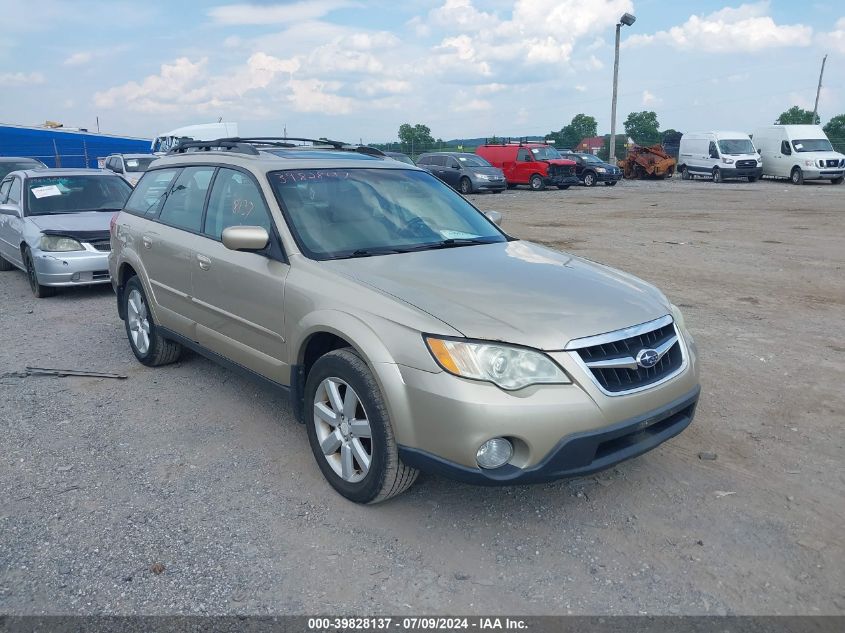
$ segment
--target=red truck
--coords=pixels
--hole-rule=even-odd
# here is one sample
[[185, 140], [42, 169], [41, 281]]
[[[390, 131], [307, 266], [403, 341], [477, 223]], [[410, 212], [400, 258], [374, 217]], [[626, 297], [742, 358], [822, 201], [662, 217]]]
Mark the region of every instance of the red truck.
[[475, 153], [503, 171], [509, 188], [519, 185], [529, 185], [531, 189], [537, 191], [542, 190], [547, 186], [556, 186], [562, 190], [579, 183], [576, 173], [576, 162], [563, 157], [553, 146], [539, 142], [510, 142], [501, 144], [486, 144], [478, 147]]

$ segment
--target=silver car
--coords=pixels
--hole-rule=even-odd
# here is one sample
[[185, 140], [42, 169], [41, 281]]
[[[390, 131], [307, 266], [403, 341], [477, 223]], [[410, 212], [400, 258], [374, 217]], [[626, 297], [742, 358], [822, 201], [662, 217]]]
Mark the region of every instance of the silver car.
[[34, 295], [40, 298], [54, 294], [57, 287], [109, 283], [108, 254], [110, 250], [110, 222], [114, 214], [122, 208], [132, 191], [131, 185], [110, 171], [85, 169], [33, 169], [11, 172], [0, 183], [0, 271], [9, 271], [16, 267], [26, 272]]
[[113, 154], [107, 157], [104, 163], [104, 168], [112, 171], [122, 176], [134, 187], [142, 175], [149, 167], [151, 163], [159, 157], [154, 155], [148, 154]]

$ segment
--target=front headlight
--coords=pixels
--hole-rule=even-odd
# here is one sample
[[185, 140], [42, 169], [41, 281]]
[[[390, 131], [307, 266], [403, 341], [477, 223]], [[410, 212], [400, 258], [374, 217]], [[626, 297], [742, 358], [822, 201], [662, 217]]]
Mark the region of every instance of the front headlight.
[[41, 250], [51, 252], [59, 252], [80, 251], [85, 250], [81, 243], [77, 240], [69, 237], [54, 235], [45, 235], [41, 237], [40, 244]]
[[805, 166], [811, 167], [815, 166], [814, 162], [811, 160], [805, 160], [804, 162]]
[[539, 351], [502, 344], [478, 341], [434, 338], [426, 336], [425, 341], [433, 357], [444, 370], [454, 375], [471, 379], [491, 382], [504, 390], [517, 390], [533, 384], [568, 384], [572, 382], [565, 373], [551, 358]]
[[599, 168], [596, 168], [596, 172], [601, 173], [606, 173], [606, 168], [601, 167], [597, 167]]
[[722, 160], [723, 163], [728, 164], [732, 164], [735, 162], [734, 159], [728, 158], [723, 157]]
[[485, 180], [489, 180], [492, 178], [488, 175], [484, 174], [475, 174], [475, 175], [478, 179]]
[[670, 308], [672, 316], [679, 329], [685, 330], [686, 329], [684, 316], [681, 311], [676, 305], [670, 303]]

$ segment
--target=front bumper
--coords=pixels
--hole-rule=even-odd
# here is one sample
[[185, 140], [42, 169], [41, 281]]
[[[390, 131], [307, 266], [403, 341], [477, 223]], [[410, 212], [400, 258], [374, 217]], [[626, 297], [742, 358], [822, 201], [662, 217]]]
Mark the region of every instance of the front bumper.
[[443, 459], [425, 451], [399, 446], [399, 454], [404, 463], [423, 471], [437, 474], [476, 485], [509, 485], [548, 482], [560, 479], [587, 475], [610, 467], [623, 461], [642, 455], [683, 431], [692, 422], [701, 389], [697, 386], [684, 396], [660, 408], [603, 429], [578, 433], [562, 438], [543, 460], [535, 466], [523, 469], [510, 464], [494, 469], [472, 468]]
[[548, 186], [552, 185], [557, 186], [561, 186], [578, 185], [580, 182], [579, 178], [575, 174], [571, 175], [553, 175], [547, 176], [544, 180], [544, 184]]
[[506, 189], [507, 187], [506, 181], [503, 179], [499, 181], [493, 181], [474, 179], [472, 181], [474, 191], [501, 191]]
[[737, 168], [735, 167], [719, 167], [723, 179], [746, 178], [753, 178], [760, 179], [762, 176], [763, 169], [761, 165], [758, 167]]
[[108, 252], [98, 251], [92, 247], [87, 247], [91, 250], [66, 252], [49, 252], [38, 249], [32, 249], [33, 261], [40, 285], [58, 287], [109, 283], [110, 279], [108, 267]]
[[826, 179], [833, 179], [842, 178], [845, 174], [845, 170], [841, 168], [802, 168], [803, 172], [803, 176], [805, 180]]
[[606, 172], [604, 173], [596, 172], [597, 180], [599, 182], [613, 182], [617, 181], [622, 180], [623, 175], [621, 170], [615, 173], [610, 173]]

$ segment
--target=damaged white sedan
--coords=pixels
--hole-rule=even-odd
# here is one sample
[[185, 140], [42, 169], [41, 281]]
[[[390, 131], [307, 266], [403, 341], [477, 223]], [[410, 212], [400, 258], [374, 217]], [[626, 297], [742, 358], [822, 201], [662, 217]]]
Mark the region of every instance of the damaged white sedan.
[[39, 298], [52, 295], [61, 287], [106, 283], [110, 281], [108, 269], [108, 254], [110, 250], [110, 222], [115, 213], [121, 210], [133, 189], [124, 179], [110, 171], [86, 169], [44, 169], [13, 171], [0, 182], [0, 272], [18, 268], [26, 272], [33, 294]]

